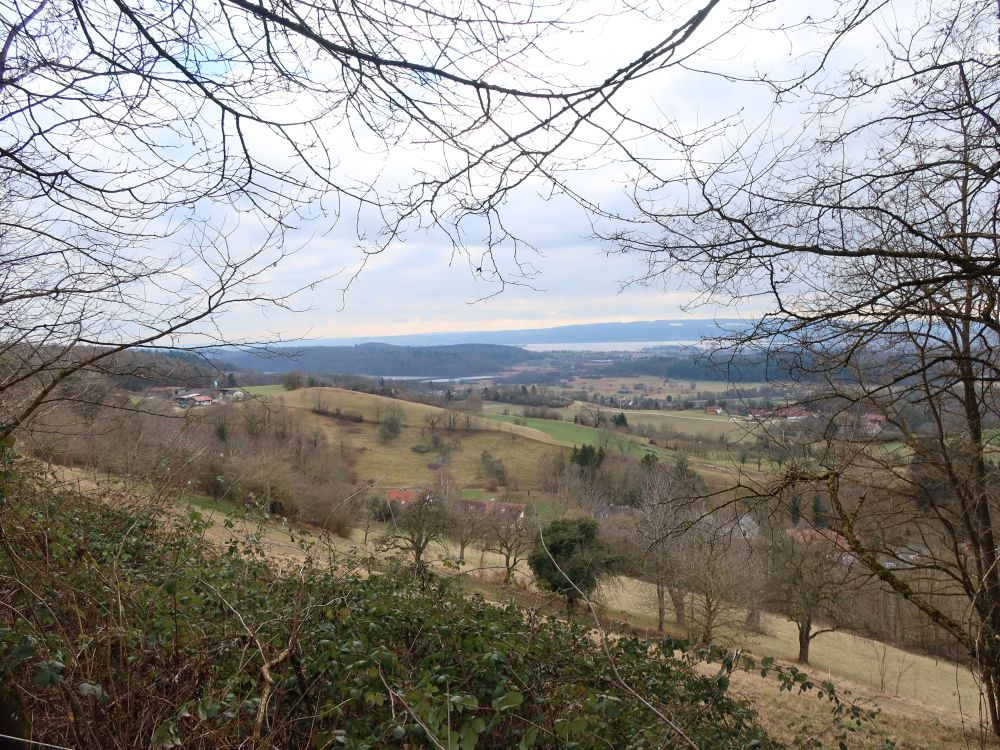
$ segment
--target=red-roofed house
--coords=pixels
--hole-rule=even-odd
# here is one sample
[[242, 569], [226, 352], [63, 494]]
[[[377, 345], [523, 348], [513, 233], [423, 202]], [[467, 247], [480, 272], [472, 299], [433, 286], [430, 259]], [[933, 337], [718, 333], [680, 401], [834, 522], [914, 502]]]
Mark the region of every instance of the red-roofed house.
[[786, 529], [785, 534], [788, 537], [800, 543], [806, 544], [829, 543], [841, 548], [842, 549], [848, 549], [848, 544], [847, 539], [835, 531], [827, 529], [819, 529], [807, 527], [803, 528], [796, 528]]
[[887, 423], [887, 419], [884, 415], [872, 413], [866, 413], [861, 416], [861, 428], [867, 433], [873, 435], [877, 434], [885, 428]]
[[388, 503], [394, 503], [400, 505], [405, 505], [408, 503], [417, 501], [421, 495], [421, 490], [417, 489], [400, 488], [386, 489], [385, 498]]

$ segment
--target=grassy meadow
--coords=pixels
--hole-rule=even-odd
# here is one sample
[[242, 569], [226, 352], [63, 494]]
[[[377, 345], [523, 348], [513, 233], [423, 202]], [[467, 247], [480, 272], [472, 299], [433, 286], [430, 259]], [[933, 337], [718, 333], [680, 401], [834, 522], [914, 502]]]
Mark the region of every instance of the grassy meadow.
[[[308, 425], [323, 432], [334, 446], [338, 446], [359, 480], [374, 482], [381, 486], [431, 485], [443, 459], [431, 445], [434, 434], [448, 446], [447, 468], [461, 487], [485, 487], [489, 482], [482, 472], [481, 455], [485, 452], [504, 462], [511, 489], [534, 489], [541, 483], [541, 473], [557, 454], [566, 450], [560, 443], [540, 431], [515, 425], [505, 426], [474, 416], [469, 432], [461, 429], [450, 432], [440, 427], [432, 432], [423, 421], [428, 414], [443, 413], [438, 407], [334, 388], [318, 388], [281, 392], [280, 399], [290, 408], [295, 409]], [[380, 440], [378, 419], [383, 417], [391, 407], [400, 409], [402, 427], [399, 436], [387, 443]], [[355, 423], [312, 413], [318, 397], [327, 409], [362, 414], [365, 422]]]
[[698, 380], [666, 379], [654, 376], [628, 376], [630, 377], [574, 378], [567, 382], [564, 392], [581, 391], [600, 395], [623, 397], [629, 396], [665, 399], [669, 396], [674, 399], [697, 398], [700, 393], [724, 394], [729, 393], [736, 398], [738, 393], [765, 386], [763, 383], [741, 383], [735, 386], [731, 382], [716, 380]]

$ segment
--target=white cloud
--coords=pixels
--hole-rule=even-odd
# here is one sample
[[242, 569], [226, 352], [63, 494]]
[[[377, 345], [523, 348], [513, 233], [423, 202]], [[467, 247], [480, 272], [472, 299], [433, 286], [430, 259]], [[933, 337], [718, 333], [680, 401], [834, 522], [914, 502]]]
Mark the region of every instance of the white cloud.
[[[608, 256], [599, 241], [592, 239], [590, 222], [580, 207], [563, 195], [546, 200], [543, 185], [536, 181], [511, 196], [502, 209], [507, 228], [538, 250], [524, 250], [517, 259], [529, 265], [519, 269], [508, 243], [494, 253], [500, 273], [514, 283], [501, 291], [477, 245], [486, 231], [481, 223], [467, 223], [470, 256], [457, 255], [441, 233], [419, 231], [404, 236], [380, 254], [365, 257], [355, 234], [358, 229], [369, 241], [378, 235], [377, 217], [347, 213], [337, 223], [319, 215], [289, 236], [292, 246], [301, 248], [270, 275], [284, 288], [305, 287], [332, 276], [298, 298], [306, 313], [248, 310], [227, 316], [223, 325], [235, 336], [253, 337], [263, 328], [292, 336], [341, 337], [446, 330], [547, 326], [580, 322], [685, 317], [696, 297], [679, 278], [667, 278], [665, 287], [621, 287], [622, 281], [642, 275], [646, 265], [640, 257]], [[617, 104], [637, 118], [675, 120], [682, 131], [738, 111], [751, 126], [771, 116], [771, 105], [763, 91], [690, 71], [675, 69], [640, 80]], [[817, 20], [837, 4], [832, 0], [813, 3], [780, 3], [753, 28], [739, 27], [716, 42], [689, 66], [745, 74], [755, 67], [798, 71], [812, 59], [799, 57], [816, 39], [796, 27], [808, 14]], [[558, 41], [552, 52], [565, 65], [551, 72], [595, 81], [626, 59], [655, 44], [664, 27], [625, 15], [605, 18]], [[362, 181], [380, 176], [389, 185], [407, 183], [418, 168], [439, 158], [439, 153], [430, 149], [393, 152], [390, 158], [355, 148], [342, 131], [334, 131], [329, 137], [343, 146], [336, 154], [344, 175]], [[571, 186], [607, 210], [625, 209], [634, 169], [630, 164], [606, 163], [606, 157], [593, 157], [569, 178]], [[674, 169], [668, 144], [648, 137], [633, 146], [667, 172]], [[734, 0], [694, 40], [700, 43], [729, 28], [745, 4]], [[877, 46], [871, 31], [848, 40], [837, 60], [861, 59]], [[693, 313], [699, 317], [726, 316], [751, 312], [702, 308]], [[796, 103], [789, 112], [771, 123], [771, 128], [795, 121]], [[673, 13], [679, 17], [689, 13], [696, 4], [690, 2]], [[580, 132], [583, 137], [597, 137], [593, 129]]]

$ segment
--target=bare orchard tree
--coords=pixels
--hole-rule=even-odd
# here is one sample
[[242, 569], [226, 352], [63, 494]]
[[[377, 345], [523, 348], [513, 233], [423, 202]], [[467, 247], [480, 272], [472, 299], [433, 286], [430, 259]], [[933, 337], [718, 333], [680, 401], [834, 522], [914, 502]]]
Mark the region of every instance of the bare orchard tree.
[[431, 546], [444, 541], [447, 536], [449, 527], [449, 515], [441, 500], [432, 493], [424, 493], [416, 500], [401, 504], [390, 504], [389, 528], [382, 537], [381, 541], [389, 548], [398, 550], [411, 558], [415, 567], [422, 570], [428, 566], [427, 554]]
[[686, 604], [685, 559], [687, 552], [683, 538], [697, 519], [700, 511], [693, 501], [703, 495], [704, 487], [696, 473], [690, 470], [682, 459], [670, 466], [656, 465], [647, 470], [637, 517], [634, 521], [640, 575], [655, 585], [658, 631], [665, 631], [668, 596], [672, 607], [675, 621], [681, 627], [687, 627]]
[[684, 533], [675, 539], [679, 553], [682, 557], [681, 578], [688, 593], [689, 605], [686, 612], [687, 628], [704, 643], [712, 642], [720, 628], [738, 626], [745, 622], [745, 611], [757, 605], [766, 586], [766, 560], [742, 533], [740, 525], [723, 510], [717, 510], [696, 520]]
[[851, 620], [849, 603], [856, 583], [861, 577], [853, 569], [856, 561], [845, 549], [842, 537], [834, 532], [811, 529], [798, 529], [787, 535], [776, 538], [770, 554], [771, 567], [770, 604], [795, 624], [798, 636], [798, 662], [808, 664], [812, 641], [819, 636], [857, 622], [858, 618]]
[[463, 566], [466, 561], [465, 555], [467, 549], [471, 545], [481, 541], [486, 531], [486, 518], [483, 510], [475, 505], [463, 502], [459, 499], [455, 499], [448, 510], [449, 517], [448, 528], [448, 533], [451, 539], [459, 545], [458, 563]]
[[[508, 193], [527, 181], [558, 184], [560, 171], [615, 140], [614, 129], [629, 118], [611, 104], [618, 93], [644, 74], [676, 65], [719, 0], [694, 3], [685, 12], [654, 15], [618, 3], [590, 12], [567, 0], [499, 4], [479, 0], [445, 6], [424, 0], [321, 2], [182, 1], [165, 5], [124, 0], [10, 1], [0, 7], [0, 206], [0, 437], [5, 437], [59, 397], [60, 384], [89, 368], [116, 369], [116, 356], [134, 346], [178, 348], [193, 340], [204, 346], [221, 342], [219, 316], [236, 305], [288, 305], [295, 288], [278, 288], [271, 270], [297, 247], [289, 232], [301, 227], [324, 236], [345, 213], [362, 229], [367, 253], [380, 252], [407, 230], [441, 229], [478, 275], [499, 284], [528, 267], [498, 262], [494, 252], [510, 241], [499, 209]], [[557, 72], [555, 37], [623, 12], [663, 24], [663, 34], [650, 48], [595, 75], [590, 82], [573, 82]], [[401, 170], [384, 169], [388, 154], [414, 162]]]
[[[913, 3], [878, 27], [886, 53], [883, 67], [853, 68], [827, 86], [816, 77], [784, 91], [809, 91], [811, 106], [805, 112], [788, 96], [772, 117], [786, 132], [778, 140], [767, 126], [737, 141], [707, 138], [687, 146], [687, 171], [679, 180], [651, 178], [637, 200], [646, 227], [617, 234], [623, 248], [647, 253], [650, 278], [683, 270], [702, 283], [706, 300], [772, 308], [747, 331], [735, 331], [728, 345], [769, 358], [776, 370], [800, 379], [820, 397], [827, 423], [807, 454], [786, 465], [781, 487], [756, 487], [761, 496], [787, 497], [789, 491], [821, 495], [832, 526], [844, 536], [851, 555], [889, 590], [911, 603], [965, 651], [981, 678], [985, 708], [993, 733], [1000, 734], [1000, 563], [996, 533], [998, 501], [992, 430], [1000, 423], [996, 386], [1000, 376], [1000, 72], [997, 62], [998, 6], [991, 0]], [[803, 126], [796, 139], [788, 136], [791, 108]], [[903, 444], [903, 450], [889, 452], [882, 446], [888, 435]], [[774, 90], [773, 78], [759, 83]]]
[[496, 553], [503, 558], [505, 580], [509, 582], [513, 581], [519, 565], [531, 552], [533, 539], [534, 527], [518, 514], [511, 512], [493, 512], [486, 517], [484, 534], [482, 545], [485, 551]]

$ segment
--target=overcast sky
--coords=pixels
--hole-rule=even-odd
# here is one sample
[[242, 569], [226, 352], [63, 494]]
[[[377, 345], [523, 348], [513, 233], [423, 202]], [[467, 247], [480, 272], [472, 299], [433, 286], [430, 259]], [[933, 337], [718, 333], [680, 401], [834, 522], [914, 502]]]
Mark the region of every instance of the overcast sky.
[[[297, 312], [244, 310], [225, 317], [224, 328], [231, 337], [255, 338], [264, 335], [318, 338], [391, 335], [422, 332], [544, 327], [587, 322], [751, 316], [761, 311], [697, 306], [689, 281], [669, 276], [654, 286], [624, 284], [644, 272], [643, 257], [606, 254], [611, 248], [595, 238], [586, 212], [567, 199], [543, 200], [540, 185], [526, 186], [505, 209], [506, 225], [536, 247], [517, 257], [525, 265], [518, 267], [507, 249], [500, 253], [500, 266], [511, 283], [502, 287], [496, 279], [484, 279], [471, 272], [481, 261], [455, 255], [443, 236], [409, 235], [363, 265], [351, 221], [342, 222], [334, 231], [304, 225], [290, 239], [299, 249], [275, 271], [274, 280], [289, 289], [328, 279], [297, 298]], [[643, 80], [627, 94], [627, 107], [647, 118], [660, 111], [686, 129], [736, 112], [752, 128], [772, 110], [764, 92], [695, 73], [673, 70]], [[759, 29], [738, 28], [693, 62], [700, 66], [747, 74], [752, 67], [776, 69], [798, 62], [797, 52], [807, 47], [787, 34], [774, 32], [775, 25], [796, 23], [823, 3], [787, 3]], [[599, 76], [653, 41], [661, 30], [634, 17], [629, 22], [603, 21], [585, 31], [552, 42], [551, 54], [582, 78]], [[631, 170], [611, 165], [573, 176], [573, 185], [607, 205], [625, 205]], [[424, 155], [396, 151], [384, 156], [343, 152], [341, 168], [359, 173], [392, 171], [403, 183]], [[860, 34], [845, 45], [842, 60], [857, 62], [879, 46], [873, 35]], [[725, 9], [702, 34], [705, 39], [725, 28], [731, 16]], [[253, 230], [247, 228], [246, 242], [254, 242]], [[656, 155], [657, 144], [649, 144], [647, 153]], [[377, 227], [361, 226], [362, 232], [373, 233]], [[780, 117], [773, 127], [782, 128]]]

